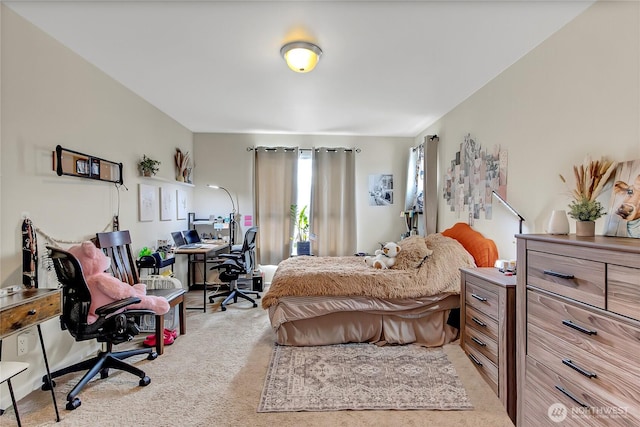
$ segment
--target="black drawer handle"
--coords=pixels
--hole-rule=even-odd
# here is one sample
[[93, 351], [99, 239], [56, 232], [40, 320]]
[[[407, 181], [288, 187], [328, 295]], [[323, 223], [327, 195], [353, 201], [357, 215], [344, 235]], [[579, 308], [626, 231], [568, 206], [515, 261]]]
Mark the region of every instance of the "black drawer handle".
[[36, 313], [36, 310], [34, 309], [32, 309], [28, 311], [27, 314], [32, 316], [33, 315], [37, 314]]
[[487, 346], [486, 345], [483, 341], [480, 340], [475, 337], [473, 337], [470, 339], [479, 345], [483, 347]]
[[597, 374], [586, 370], [578, 366], [571, 361], [573, 360], [568, 359], [564, 358], [566, 359], [562, 359], [562, 363], [566, 365], [575, 370], [581, 374], [589, 378], [596, 378]]
[[487, 301], [487, 298], [485, 298], [476, 294], [472, 293], [471, 296], [476, 299], [480, 301], [485, 302]]
[[588, 335], [597, 335], [597, 331], [588, 329], [574, 323], [570, 320], [564, 320], [562, 321], [563, 325], [564, 325], [572, 328]]
[[557, 389], [583, 408], [589, 408], [589, 406], [581, 401], [570, 392], [565, 389], [561, 386], [555, 385], [556, 390]]
[[483, 322], [475, 317], [472, 317], [472, 321], [476, 323], [477, 324], [482, 327], [486, 327], [487, 325]]
[[479, 361], [473, 354], [469, 353], [468, 356], [476, 365], [481, 367], [483, 366], [482, 362]]
[[574, 277], [574, 275], [570, 274], [566, 274], [557, 272], [550, 270], [545, 270], [542, 272], [546, 275], [548, 275], [564, 279], [573, 279]]

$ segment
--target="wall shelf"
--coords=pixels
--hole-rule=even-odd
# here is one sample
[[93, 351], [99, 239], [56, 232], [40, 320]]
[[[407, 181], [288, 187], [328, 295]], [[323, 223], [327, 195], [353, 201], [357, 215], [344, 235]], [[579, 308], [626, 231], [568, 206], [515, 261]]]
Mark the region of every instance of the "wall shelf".
[[66, 149], [58, 144], [53, 154], [53, 169], [59, 177], [64, 175], [119, 184], [123, 184], [122, 171], [123, 167], [122, 163], [118, 163], [69, 149]]
[[141, 176], [141, 178], [169, 183], [176, 184], [189, 187], [195, 187], [195, 184], [191, 183], [188, 183], [175, 180], [170, 180], [163, 178], [155, 176]]

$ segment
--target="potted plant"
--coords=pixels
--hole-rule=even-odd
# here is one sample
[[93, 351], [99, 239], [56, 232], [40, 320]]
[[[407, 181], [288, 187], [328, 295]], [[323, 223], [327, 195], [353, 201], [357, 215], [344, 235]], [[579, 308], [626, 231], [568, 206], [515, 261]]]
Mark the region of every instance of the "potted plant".
[[602, 216], [605, 212], [604, 208], [599, 201], [589, 199], [585, 197], [579, 200], [574, 200], [568, 205], [569, 209], [569, 216], [576, 220], [576, 235], [581, 236], [593, 236], [595, 233], [595, 221]]
[[309, 236], [309, 221], [307, 213], [307, 207], [305, 204], [300, 210], [296, 204], [292, 204], [290, 207], [290, 215], [294, 224], [295, 234], [292, 239], [296, 245], [296, 250], [298, 255], [311, 255]]
[[[569, 205], [569, 215], [576, 220], [576, 236], [593, 236], [595, 233], [595, 221], [605, 213], [605, 209], [600, 202], [596, 200], [618, 163], [604, 159], [593, 161], [588, 157], [582, 165], [573, 167], [576, 180], [576, 186], [571, 192], [573, 199]], [[565, 183], [567, 182], [561, 174], [560, 179]]]
[[150, 158], [143, 154], [143, 159], [137, 164], [143, 176], [151, 176], [156, 174], [159, 170], [159, 166], [161, 162]]

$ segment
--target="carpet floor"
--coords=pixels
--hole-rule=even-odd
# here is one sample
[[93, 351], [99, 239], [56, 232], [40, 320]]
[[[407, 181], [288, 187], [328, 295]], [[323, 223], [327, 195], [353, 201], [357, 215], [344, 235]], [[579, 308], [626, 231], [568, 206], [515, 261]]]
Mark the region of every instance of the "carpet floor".
[[[495, 394], [479, 375], [468, 358], [464, 355], [457, 342], [444, 346], [444, 350], [455, 368], [473, 406], [473, 410], [449, 411], [409, 410], [405, 411], [379, 410], [323, 412], [283, 412], [261, 413], [257, 411], [274, 345], [274, 337], [269, 324], [267, 312], [259, 308], [252, 308], [249, 302], [228, 305], [226, 312], [221, 312], [217, 304], [209, 304], [207, 312], [188, 311], [187, 334], [180, 337], [155, 360], [133, 359], [134, 363], [143, 369], [151, 379], [151, 384], [145, 387], [138, 387], [138, 378], [123, 372], [113, 372], [106, 380], [93, 379], [79, 395], [83, 405], [73, 411], [64, 410], [65, 393], [80, 379], [81, 374], [70, 374], [57, 379], [56, 395], [62, 419], [56, 424], [49, 393], [37, 390], [20, 400], [19, 405], [23, 426], [118, 426], [275, 426], [281, 427], [348, 426], [432, 426], [445, 427], [512, 426], [510, 419]], [[10, 407], [0, 418], [0, 426], [16, 426], [13, 411]], [[202, 299], [202, 291], [193, 291], [188, 296], [196, 306]], [[144, 336], [132, 343], [139, 346]]]

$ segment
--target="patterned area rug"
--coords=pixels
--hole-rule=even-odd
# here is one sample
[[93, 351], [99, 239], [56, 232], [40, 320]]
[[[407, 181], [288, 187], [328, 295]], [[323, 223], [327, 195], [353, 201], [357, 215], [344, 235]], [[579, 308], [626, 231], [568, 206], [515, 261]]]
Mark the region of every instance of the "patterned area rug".
[[257, 412], [326, 411], [349, 410], [469, 410], [473, 408], [453, 366], [441, 348], [430, 349], [413, 345], [380, 347], [370, 344], [343, 344], [339, 345], [308, 347], [275, 346], [271, 359], [260, 402]]

